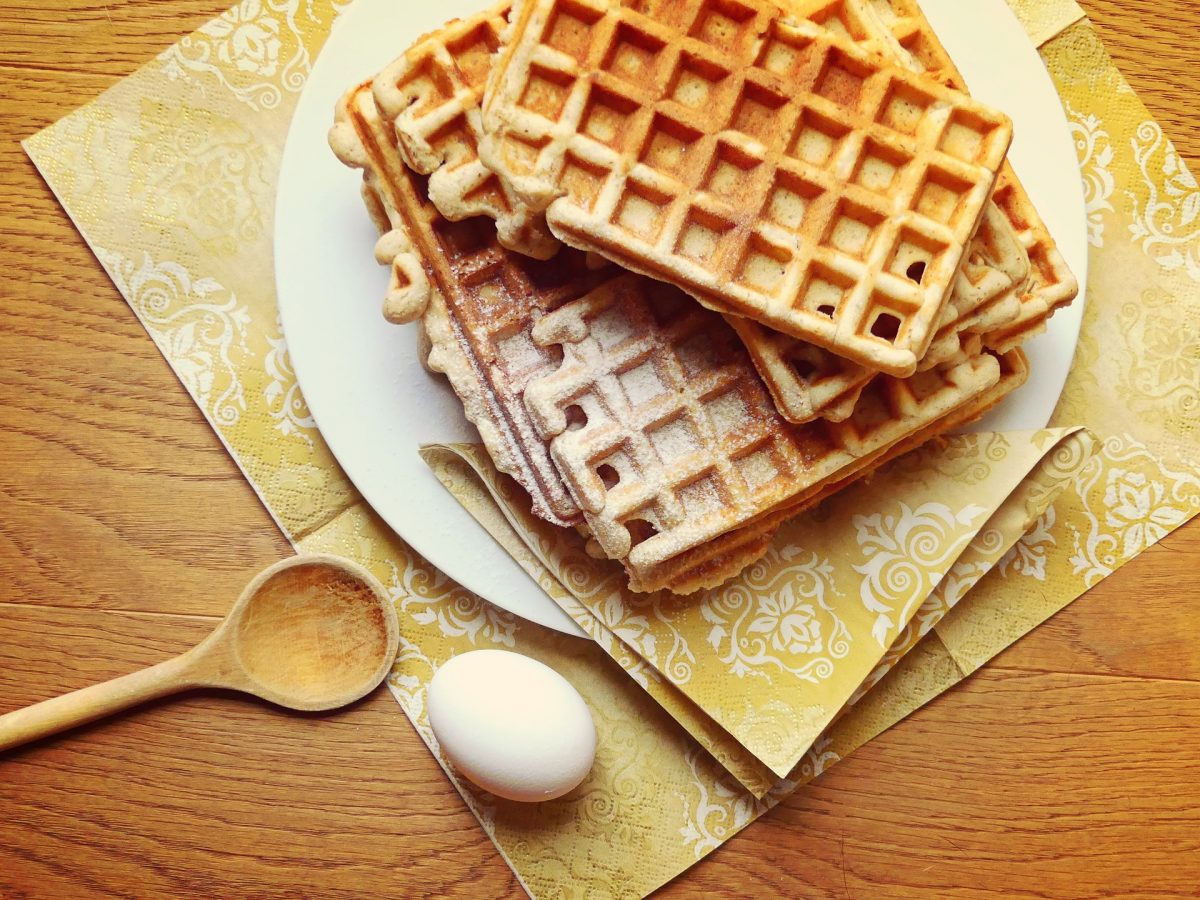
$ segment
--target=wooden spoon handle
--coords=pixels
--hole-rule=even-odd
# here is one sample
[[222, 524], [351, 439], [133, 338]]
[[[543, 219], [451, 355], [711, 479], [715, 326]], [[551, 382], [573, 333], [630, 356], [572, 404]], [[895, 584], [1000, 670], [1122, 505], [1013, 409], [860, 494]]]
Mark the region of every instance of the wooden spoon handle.
[[194, 686], [195, 682], [189, 675], [194, 660], [190, 653], [159, 664], [100, 684], [91, 686], [0, 716], [0, 752], [104, 717], [149, 700], [165, 696]]

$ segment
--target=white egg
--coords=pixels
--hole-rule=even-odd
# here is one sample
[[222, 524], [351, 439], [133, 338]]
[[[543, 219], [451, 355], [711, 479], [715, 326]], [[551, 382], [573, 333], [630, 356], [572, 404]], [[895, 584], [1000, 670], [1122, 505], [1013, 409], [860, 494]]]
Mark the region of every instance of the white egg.
[[596, 730], [586, 702], [568, 681], [552, 669], [534, 659], [501, 650], [479, 650], [453, 657], [438, 669], [428, 687], [428, 709], [431, 726], [445, 756], [462, 775], [497, 796], [523, 802], [538, 802], [562, 797], [583, 781], [592, 767], [596, 746]]

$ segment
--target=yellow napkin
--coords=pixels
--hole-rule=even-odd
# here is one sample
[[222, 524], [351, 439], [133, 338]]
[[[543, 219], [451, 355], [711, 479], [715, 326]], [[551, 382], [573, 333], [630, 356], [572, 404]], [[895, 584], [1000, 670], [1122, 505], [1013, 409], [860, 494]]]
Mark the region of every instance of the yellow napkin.
[[581, 627], [666, 707], [745, 787], [760, 796], [771, 786], [761, 767], [785, 778], [869, 677], [871, 685], [906, 652], [966, 593], [967, 585], [985, 574], [1023, 535], [1088, 460], [1095, 441], [1076, 431], [1048, 431], [1035, 434], [963, 436], [932, 444], [785, 525], [763, 560], [723, 588], [684, 598], [664, 593], [646, 596], [629, 592], [620, 566], [588, 558], [578, 534], [545, 524], [530, 513], [528, 499], [510, 480], [499, 475], [479, 447], [426, 447], [424, 455], [441, 481]]
[[271, 223], [278, 162], [296, 99], [343, 3], [242, 1], [82, 108], [25, 142], [26, 149], [127, 300], [289, 537], [303, 550], [333, 550], [365, 562], [388, 584], [400, 613], [405, 642], [389, 685], [435, 754], [424, 710], [425, 686], [436, 667], [453, 654], [480, 647], [506, 647], [547, 661], [579, 687], [595, 713], [600, 744], [597, 766], [586, 784], [565, 799], [537, 807], [517, 807], [479, 793], [450, 775], [524, 885], [535, 895], [641, 896], [671, 878], [796, 788], [907, 714], [1200, 510], [1196, 439], [1200, 269], [1197, 185], [1110, 61], [1074, 3], [1061, 0], [1010, 0], [1044, 45], [1043, 53], [1077, 130], [1089, 200], [1093, 245], [1089, 308], [1081, 352], [1054, 425], [1087, 424], [1100, 439], [1100, 451], [1022, 541], [842, 719], [814, 744], [791, 775], [761, 800], [740, 786], [603, 648], [522, 622], [464, 592], [414, 554], [373, 515], [340, 472], [308, 414], [290, 368], [275, 306]]

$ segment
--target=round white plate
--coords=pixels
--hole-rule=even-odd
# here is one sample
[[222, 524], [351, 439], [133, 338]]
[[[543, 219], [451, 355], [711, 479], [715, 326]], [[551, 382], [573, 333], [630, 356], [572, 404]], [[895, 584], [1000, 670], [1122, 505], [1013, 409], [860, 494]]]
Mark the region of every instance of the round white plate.
[[[473, 15], [486, 0], [447, 0], [416, 4], [407, 0], [358, 0], [340, 18], [314, 66], [293, 118], [281, 165], [275, 224], [275, 259], [278, 299], [291, 358], [307, 402], [329, 446], [362, 495], [399, 535], [448, 576], [497, 605], [532, 621], [573, 634], [582, 633], [443, 488], [417, 454], [421, 444], [479, 440], [445, 381], [427, 374], [417, 361], [415, 328], [387, 326], [380, 314], [388, 274], [373, 261], [374, 232], [359, 195], [360, 174], [339, 164], [325, 142], [336, 102], [344, 90], [382, 68], [414, 40], [452, 17]], [[1087, 252], [1085, 211], [1074, 146], [1058, 96], [1025, 32], [1002, 0], [923, 0], [922, 5], [977, 96], [1007, 112], [1016, 124], [1012, 161], [1080, 281], [1086, 280]], [[1049, 332], [1029, 344], [1033, 380], [980, 425], [979, 430], [1035, 430], [1047, 424], [1064, 384], [1077, 338], [1083, 307], [1082, 300], [1054, 318]]]

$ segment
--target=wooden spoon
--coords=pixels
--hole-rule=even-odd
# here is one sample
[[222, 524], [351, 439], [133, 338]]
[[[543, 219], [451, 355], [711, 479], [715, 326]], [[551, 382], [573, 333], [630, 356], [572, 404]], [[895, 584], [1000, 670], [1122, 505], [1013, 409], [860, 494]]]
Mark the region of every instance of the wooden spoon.
[[195, 687], [212, 687], [239, 690], [291, 709], [310, 711], [329, 710], [349, 704], [373, 690], [389, 672], [398, 650], [399, 630], [395, 611], [378, 581], [360, 567], [334, 556], [297, 556], [268, 567], [249, 583], [229, 614], [210, 636], [186, 653], [158, 665], [0, 716], [0, 751], [98, 719], [140, 703]]

